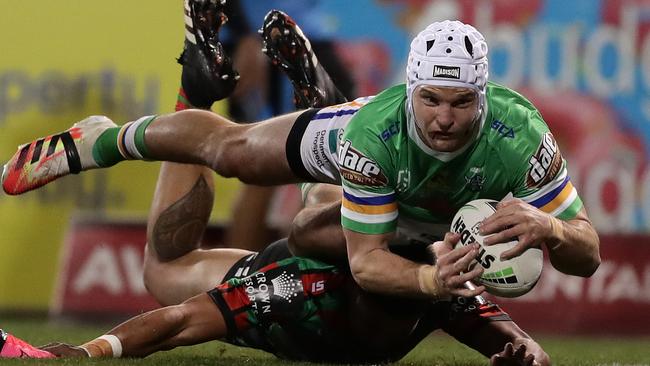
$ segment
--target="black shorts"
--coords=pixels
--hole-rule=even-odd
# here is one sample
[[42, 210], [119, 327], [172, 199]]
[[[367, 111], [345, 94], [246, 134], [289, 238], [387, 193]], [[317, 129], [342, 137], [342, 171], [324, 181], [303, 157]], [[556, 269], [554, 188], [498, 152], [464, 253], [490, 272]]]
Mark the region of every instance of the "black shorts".
[[[228, 280], [208, 293], [223, 315], [228, 331], [227, 340], [232, 344], [264, 350], [281, 358], [336, 363], [382, 362], [399, 360], [434, 329], [441, 329], [462, 340], [488, 321], [511, 320], [499, 307], [491, 303], [481, 304], [476, 299], [456, 298], [451, 301], [431, 303], [424, 300], [418, 302], [402, 299], [363, 294], [346, 270], [314, 260], [290, 256], [286, 239], [274, 243], [257, 255], [252, 254], [241, 259], [228, 272]], [[420, 317], [410, 332], [395, 335], [390, 348], [379, 350], [367, 341], [363, 333], [357, 334], [359, 327], [350, 328], [351, 321], [372, 313], [372, 309], [364, 310], [362, 297], [370, 296], [373, 300], [368, 303], [386, 309], [398, 319]], [[371, 319], [362, 323], [369, 332], [377, 332], [377, 324], [384, 324], [385, 319]]]
[[323, 344], [334, 344], [340, 341], [338, 336], [341, 332], [334, 324], [338, 324], [347, 316], [345, 305], [344, 286], [350, 279], [349, 273], [341, 271], [335, 266], [306, 258], [290, 256], [285, 238], [273, 244], [257, 255], [253, 254], [240, 259], [228, 272], [227, 281], [207, 292], [221, 312], [226, 323], [228, 333], [227, 339], [230, 343], [264, 350], [283, 358], [299, 360], [324, 360], [329, 355], [323, 354]]

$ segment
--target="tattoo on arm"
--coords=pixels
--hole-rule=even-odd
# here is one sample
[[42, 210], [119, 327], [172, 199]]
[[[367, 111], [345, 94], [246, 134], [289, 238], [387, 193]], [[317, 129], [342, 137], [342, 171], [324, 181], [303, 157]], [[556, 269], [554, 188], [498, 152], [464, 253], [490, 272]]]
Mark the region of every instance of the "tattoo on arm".
[[155, 222], [151, 240], [151, 244], [160, 261], [170, 261], [186, 254], [198, 247], [208, 221], [211, 212], [213, 200], [213, 195], [205, 179], [202, 175], [191, 190], [183, 197], [162, 212]]

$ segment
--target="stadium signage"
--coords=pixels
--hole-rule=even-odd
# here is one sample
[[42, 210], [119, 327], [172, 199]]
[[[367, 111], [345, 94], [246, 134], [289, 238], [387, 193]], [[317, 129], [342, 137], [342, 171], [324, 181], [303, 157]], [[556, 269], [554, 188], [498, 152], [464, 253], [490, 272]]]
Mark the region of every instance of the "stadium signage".
[[[551, 264], [547, 261], [541, 277], [535, 288], [529, 293], [517, 299], [494, 299], [524, 328], [544, 332], [571, 334], [585, 334], [590, 333], [602, 335], [606, 333], [619, 334], [649, 334], [650, 314], [647, 310], [650, 303], [650, 254], [646, 244], [650, 239], [648, 235], [601, 235], [601, 256], [603, 260], [597, 271], [589, 278], [584, 278], [565, 275], [553, 269]], [[606, 330], [602, 327], [607, 324]]]
[[146, 239], [146, 230], [143, 224], [84, 222], [75, 220], [69, 230], [68, 238], [64, 244], [57, 285], [51, 308], [53, 314], [66, 316], [87, 315], [134, 315], [159, 307], [158, 303], [148, 294], [143, 281], [143, 252]]

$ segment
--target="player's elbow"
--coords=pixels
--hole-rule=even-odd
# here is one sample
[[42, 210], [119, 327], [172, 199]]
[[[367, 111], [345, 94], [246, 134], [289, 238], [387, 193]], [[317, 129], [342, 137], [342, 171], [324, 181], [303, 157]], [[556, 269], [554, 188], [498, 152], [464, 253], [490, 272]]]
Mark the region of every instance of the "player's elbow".
[[600, 244], [596, 243], [592, 250], [585, 254], [584, 258], [581, 265], [579, 266], [577, 275], [583, 277], [590, 277], [596, 272], [599, 267], [601, 263], [601, 259], [599, 251], [599, 245]]
[[600, 254], [597, 252], [589, 256], [591, 257], [588, 262], [584, 267], [583, 272], [580, 276], [585, 277], [591, 277], [596, 271], [599, 267], [601, 263], [601, 259]]
[[355, 281], [363, 290], [371, 292], [374, 290], [373, 281], [377, 276], [374, 274], [376, 270], [373, 265], [370, 261], [364, 260], [364, 258], [350, 258], [350, 267], [351, 273]]
[[592, 276], [600, 266], [601, 260], [599, 253], [597, 252], [587, 254], [578, 261], [574, 259], [567, 261], [566, 258], [558, 258], [550, 255], [550, 261], [554, 268], [565, 274], [587, 278]]
[[309, 253], [309, 249], [313, 241], [313, 233], [309, 230], [310, 226], [310, 222], [304, 213], [305, 209], [297, 214], [293, 221], [288, 238], [288, 245], [292, 254], [299, 256], [304, 256]]

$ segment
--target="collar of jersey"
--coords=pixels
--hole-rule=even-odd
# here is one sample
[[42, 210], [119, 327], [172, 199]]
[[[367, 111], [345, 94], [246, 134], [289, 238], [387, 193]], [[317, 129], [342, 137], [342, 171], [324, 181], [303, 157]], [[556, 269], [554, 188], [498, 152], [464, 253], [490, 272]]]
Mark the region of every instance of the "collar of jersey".
[[419, 148], [427, 154], [443, 162], [448, 162], [455, 158], [467, 150], [473, 143], [477, 141], [482, 130], [487, 116], [487, 103], [485, 103], [485, 109], [482, 113], [480, 119], [479, 126], [466, 144], [457, 150], [452, 152], [442, 152], [431, 149], [421, 138], [417, 131], [414, 114], [411, 103], [409, 103], [407, 98], [407, 128], [409, 137], [414, 141]]

